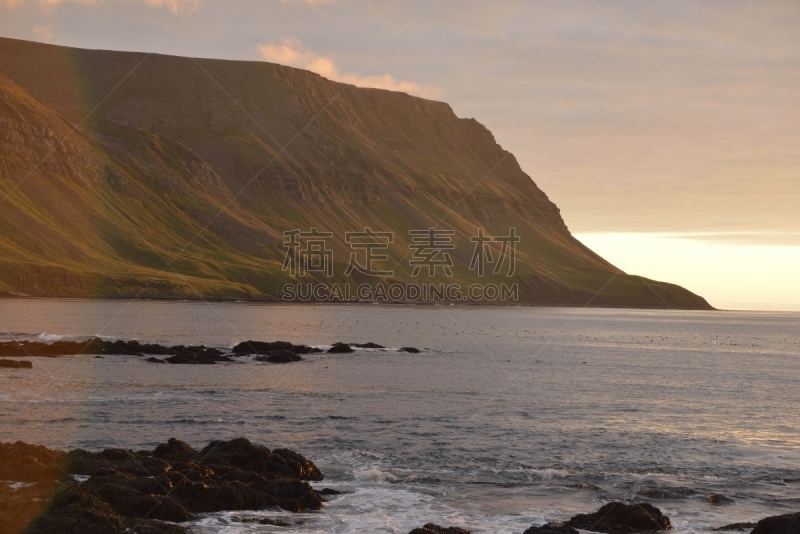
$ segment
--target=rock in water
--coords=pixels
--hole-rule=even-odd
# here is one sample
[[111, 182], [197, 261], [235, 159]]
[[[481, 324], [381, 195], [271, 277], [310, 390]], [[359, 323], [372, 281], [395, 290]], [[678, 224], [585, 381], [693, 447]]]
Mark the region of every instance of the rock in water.
[[524, 531], [524, 534], [579, 534], [576, 529], [568, 525], [561, 523], [548, 523], [538, 527], [532, 527]]
[[712, 493], [705, 495], [705, 501], [713, 505], [718, 505], [716, 506], [730, 504], [734, 503], [734, 500], [724, 495], [715, 493]]
[[12, 360], [0, 359], [0, 368], [26, 368], [30, 369], [33, 367], [32, 362], [28, 361], [20, 361]]
[[418, 349], [414, 347], [403, 347], [397, 350], [399, 351], [397, 352], [417, 353], [422, 352]]
[[659, 509], [649, 503], [627, 504], [619, 502], [611, 502], [601, 507], [597, 512], [590, 514], [580, 514], [570, 519], [566, 524], [577, 529], [614, 534], [631, 534], [643, 532], [661, 531], [671, 529], [671, 523], [668, 517], [664, 516]]
[[267, 356], [259, 356], [255, 358], [258, 361], [274, 363], [287, 363], [301, 361], [305, 359], [294, 352], [287, 350], [275, 350], [267, 353]]
[[408, 534], [470, 534], [470, 531], [457, 527], [442, 527], [433, 523], [429, 523], [421, 527], [413, 530]]
[[[25, 534], [103, 533], [124, 531], [135, 527], [135, 531], [150, 534], [179, 534], [189, 532], [183, 526], [163, 522], [182, 523], [201, 513], [242, 510], [258, 510], [279, 507], [291, 512], [322, 509], [323, 498], [306, 481], [324, 479], [315, 465], [298, 453], [285, 449], [272, 450], [243, 439], [212, 442], [200, 452], [182, 441], [171, 439], [151, 452], [108, 449], [96, 454], [79, 449], [66, 453], [23, 444], [0, 445], [0, 480], [43, 479], [53, 484], [60, 480], [55, 490], [40, 491], [29, 499], [40, 504], [50, 501], [40, 514], [39, 507], [25, 517], [39, 516], [24, 530]], [[79, 484], [65, 474], [89, 476], [88, 480]], [[4, 514], [0, 505], [0, 521]]]
[[751, 534], [796, 534], [800, 533], [800, 512], [768, 517], [761, 520], [757, 523]]
[[280, 350], [289, 351], [298, 354], [305, 354], [321, 352], [323, 350], [304, 345], [295, 345], [289, 342], [279, 341], [271, 342], [251, 341], [247, 341], [238, 344], [232, 348], [232, 353], [238, 355], [250, 355], [254, 354], [261, 355], [266, 355], [271, 352]]
[[333, 344], [333, 346], [326, 352], [331, 353], [351, 353], [355, 351], [349, 344], [338, 342]]
[[741, 532], [748, 531], [752, 530], [756, 525], [756, 523], [748, 522], [741, 523], [736, 523], [727, 525], [713, 529], [713, 531], [737, 531]]

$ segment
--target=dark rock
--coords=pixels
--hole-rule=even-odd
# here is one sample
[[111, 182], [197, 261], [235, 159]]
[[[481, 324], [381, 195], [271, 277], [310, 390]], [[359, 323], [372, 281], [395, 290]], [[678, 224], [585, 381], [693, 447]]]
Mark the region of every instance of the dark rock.
[[19, 482], [41, 482], [55, 479], [64, 473], [62, 465], [67, 455], [61, 451], [55, 451], [42, 446], [32, 445], [18, 441], [14, 443], [0, 443], [0, 480]]
[[296, 452], [286, 449], [276, 449], [272, 451], [265, 447], [251, 443], [248, 439], [240, 438], [229, 441], [213, 441], [200, 453], [204, 462], [213, 465], [216, 460], [224, 460], [231, 465], [240, 469], [256, 472], [268, 478], [274, 479], [278, 478], [317, 481], [323, 480], [323, 475], [314, 464]]
[[[0, 480], [41, 479], [51, 482], [29, 499], [29, 510], [23, 519], [8, 522], [0, 504], [0, 520], [7, 524], [23, 525], [38, 514], [26, 533], [84, 532], [89, 533], [120, 532], [135, 526], [135, 531], [156, 534], [180, 534], [188, 531], [182, 526], [171, 524], [191, 520], [193, 514], [240, 510], [259, 510], [279, 507], [292, 512], [322, 509], [323, 498], [305, 481], [322, 480], [323, 476], [312, 462], [295, 452], [285, 449], [271, 450], [243, 439], [213, 442], [200, 452], [174, 437], [151, 452], [109, 448], [95, 454], [80, 449], [67, 453], [24, 444], [0, 444]], [[65, 473], [90, 476], [84, 483], [77, 484]], [[0, 488], [0, 503], [8, 501]], [[41, 504], [49, 501], [47, 507], [40, 513]], [[40, 503], [31, 509], [32, 503]]]
[[166, 358], [166, 362], [173, 364], [201, 364], [199, 365], [215, 364], [219, 362], [234, 362], [232, 358], [222, 355], [222, 353], [216, 349], [207, 349], [203, 346], [192, 350], [188, 348], [177, 353], [173, 356]]
[[59, 341], [52, 343], [25, 341], [18, 341], [0, 342], [0, 356], [30, 356], [53, 357], [84, 354], [91, 355], [116, 355], [139, 356], [143, 354], [167, 356], [175, 356], [182, 355], [186, 359], [185, 363], [199, 363], [191, 360], [204, 359], [217, 359], [217, 361], [233, 361], [225, 358], [220, 350], [203, 346], [164, 346], [157, 344], [144, 344], [137, 341], [125, 341], [121, 340], [111, 341], [96, 338], [92, 338], [85, 341], [78, 342], [70, 341]]
[[759, 520], [750, 534], [796, 534], [800, 533], [800, 512], [769, 517]]
[[245, 355], [266, 355], [271, 352], [280, 350], [292, 352], [296, 354], [307, 354], [311, 353], [322, 352], [322, 350], [304, 345], [295, 345], [289, 342], [282, 341], [270, 342], [246, 341], [237, 345], [232, 349], [232, 353], [240, 356]]
[[167, 443], [163, 443], [157, 446], [152, 455], [153, 457], [163, 459], [169, 461], [175, 461], [188, 462], [197, 457], [197, 451], [184, 442], [171, 437]]
[[118, 514], [106, 503], [91, 493], [82, 485], [72, 483], [61, 486], [45, 511], [24, 529], [23, 534], [62, 534], [67, 533], [104, 534], [124, 531], [135, 526], [135, 532], [146, 534], [185, 534], [190, 531], [179, 525], [163, 523], [152, 519], [128, 519]]
[[428, 523], [422, 527], [413, 529], [409, 534], [470, 534], [470, 531], [457, 527], [448, 527], [446, 528], [432, 523]]
[[32, 362], [28, 361], [18, 361], [14, 360], [0, 359], [0, 368], [27, 368], [29, 369], [33, 367]]
[[403, 347], [397, 350], [399, 351], [397, 352], [417, 353], [422, 352], [418, 349], [414, 347]]
[[530, 527], [529, 529], [525, 530], [523, 534], [579, 534], [576, 529], [568, 525], [561, 523], [548, 523], [538, 527]]
[[165, 360], [156, 358], [154, 357], [150, 357], [145, 360], [146, 362], [162, 364], [168, 363]]
[[371, 342], [367, 342], [369, 343], [358, 344], [360, 343], [347, 343], [348, 346], [367, 349], [384, 349], [385, 347], [381, 345]]
[[338, 342], [333, 344], [331, 348], [326, 352], [331, 353], [351, 353], [355, 351], [349, 344]]
[[342, 492], [333, 489], [327, 488], [325, 488], [320, 490], [317, 492], [321, 495], [327, 496], [334, 495], [340, 495]]
[[269, 352], [264, 356], [259, 356], [254, 359], [258, 361], [274, 363], [289, 363], [305, 360], [296, 353], [288, 350], [275, 350]]
[[709, 503], [713, 505], [723, 505], [730, 504], [734, 503], [734, 500], [726, 496], [719, 494], [715, 493], [712, 493], [705, 495], [704, 500]]
[[[42, 503], [49, 501], [58, 479], [65, 474], [62, 465], [66, 455], [62, 452], [20, 442], [14, 443], [0, 443], [0, 532], [19, 532], [36, 516], [41, 512]], [[9, 485], [13, 482], [20, 484], [13, 488]]]
[[644, 532], [661, 531], [671, 529], [671, 524], [669, 518], [663, 515], [659, 509], [649, 503], [629, 504], [618, 502], [611, 502], [601, 507], [597, 512], [590, 514], [578, 514], [565, 523], [577, 529], [614, 534], [630, 534]]
[[737, 531], [741, 532], [753, 529], [756, 525], [756, 523], [748, 522], [743, 522], [741, 523], [736, 523], [727, 525], [713, 529], [713, 531]]

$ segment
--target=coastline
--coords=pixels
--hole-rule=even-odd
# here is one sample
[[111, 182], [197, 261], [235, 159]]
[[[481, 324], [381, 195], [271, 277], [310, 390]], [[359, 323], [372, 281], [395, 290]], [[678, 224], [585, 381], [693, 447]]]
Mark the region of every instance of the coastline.
[[713, 307], [682, 308], [611, 305], [606, 306], [589, 304], [583, 305], [566, 303], [558, 304], [541, 304], [520, 302], [516, 303], [461, 301], [422, 302], [412, 301], [362, 301], [342, 302], [320, 301], [288, 301], [272, 298], [255, 298], [249, 299], [215, 296], [183, 297], [171, 296], [143, 297], [135, 295], [131, 296], [89, 296], [51, 295], [34, 295], [7, 293], [0, 292], [0, 300], [47, 300], [70, 301], [128, 301], [173, 303], [178, 302], [256, 304], [260, 305], [325, 306], [372, 306], [376, 305], [395, 306], [417, 306], [424, 307], [449, 306], [457, 306], [463, 308], [512, 308], [516, 307], [535, 308], [570, 308], [635, 310], [692, 311], [741, 311], [739, 310], [726, 310]]
[[[149, 534], [192, 534], [197, 520], [210, 513], [237, 512], [236, 523], [280, 527], [292, 527], [292, 519], [273, 519], [253, 514], [260, 511], [281, 509], [291, 515], [306, 512], [324, 513], [326, 502], [342, 495], [341, 491], [322, 487], [325, 476], [312, 461], [289, 449], [271, 449], [243, 438], [211, 441], [203, 450], [196, 450], [184, 442], [171, 437], [151, 451], [108, 448], [94, 452], [78, 449], [63, 451], [20, 442], [0, 444], [0, 495], [4, 504], [0, 509], [3, 531], [12, 534], [79, 534], [125, 530]], [[577, 514], [565, 521], [531, 525], [522, 534], [579, 534], [579, 530], [612, 534], [644, 534], [673, 529], [671, 519], [650, 502], [642, 499], [629, 502], [607, 501], [597, 511]], [[764, 517], [756, 522], [741, 522], [721, 525], [709, 530], [716, 532], [749, 532], [753, 534], [788, 534], [800, 529], [800, 512]], [[431, 522], [411, 530], [408, 534], [471, 534], [470, 525], [444, 526]], [[713, 504], [722, 504], [730, 500], [723, 495], [709, 494], [704, 498]]]

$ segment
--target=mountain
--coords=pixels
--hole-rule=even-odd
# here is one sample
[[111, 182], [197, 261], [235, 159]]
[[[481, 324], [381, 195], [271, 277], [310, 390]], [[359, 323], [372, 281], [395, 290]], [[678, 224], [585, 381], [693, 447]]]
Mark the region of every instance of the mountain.
[[[187, 297], [281, 300], [283, 284], [292, 282], [338, 284], [443, 283], [517, 285], [519, 302], [535, 304], [710, 309], [706, 300], [678, 286], [627, 275], [592, 252], [571, 236], [557, 208], [483, 126], [475, 120], [458, 118], [447, 104], [383, 90], [359, 88], [331, 81], [311, 72], [268, 63], [198, 59], [124, 52], [82, 50], [0, 38], [0, 291], [41, 295]], [[318, 242], [332, 254], [330, 272], [309, 272], [301, 279], [284, 269], [286, 231], [315, 229], [333, 236]], [[514, 275], [508, 276], [509, 254], [500, 274], [481, 277], [470, 268], [479, 227], [489, 236], [507, 236], [513, 226], [518, 237]], [[366, 251], [346, 243], [346, 233], [365, 230], [394, 233], [374, 268], [394, 273], [380, 278], [348, 270], [352, 253], [363, 267]], [[431, 229], [451, 231], [451, 236], [436, 236], [453, 249], [434, 252], [414, 248], [410, 231]], [[441, 264], [432, 278], [424, 265], [416, 277], [408, 260], [426, 256], [452, 264], [452, 278]], [[501, 243], [490, 244], [494, 260], [500, 260]]]

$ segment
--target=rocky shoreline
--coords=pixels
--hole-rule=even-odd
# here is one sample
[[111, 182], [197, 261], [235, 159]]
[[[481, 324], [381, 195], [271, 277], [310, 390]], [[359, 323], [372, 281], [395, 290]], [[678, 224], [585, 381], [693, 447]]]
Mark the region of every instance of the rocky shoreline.
[[[266, 342], [262, 341], [247, 341], [237, 344], [228, 353], [218, 348], [192, 345], [188, 346], [180, 345], [170, 346], [126, 340], [109, 341], [98, 338], [91, 338], [84, 341], [57, 341], [50, 343], [35, 341], [12, 341], [0, 342], [0, 358], [17, 357], [54, 357], [84, 355], [116, 355], [141, 357], [148, 356], [145, 361], [152, 363], [187, 364], [199, 364], [203, 365], [241, 361], [236, 358], [255, 356], [254, 361], [274, 363], [290, 363], [304, 360], [302, 355], [325, 352], [331, 354], [354, 353], [356, 348], [392, 350], [375, 343], [335, 343], [327, 351], [306, 345], [299, 345], [283, 341]], [[0, 367], [15, 368], [32, 368], [31, 362], [27, 361], [0, 359]], [[402, 347], [392, 352], [411, 353], [419, 353], [422, 351], [414, 347]]]
[[[312, 461], [289, 449], [270, 449], [241, 438], [225, 441], [213, 441], [200, 451], [173, 437], [150, 452], [114, 449], [92, 452], [79, 449], [66, 452], [21, 442], [0, 444], [0, 516], [0, 534], [100, 534], [122, 532], [145, 534], [189, 534], [193, 530], [183, 524], [205, 513], [281, 509], [294, 513], [322, 510], [327, 496], [339, 494], [331, 489], [316, 490], [308, 483], [324, 481], [324, 476]], [[579, 534], [579, 530], [609, 534], [640, 534], [670, 530], [672, 526], [669, 518], [650, 503], [609, 502], [593, 513], [579, 514], [565, 522], [531, 526], [523, 534]], [[797, 534], [800, 530], [800, 512], [764, 518], [756, 523], [740, 523], [723, 526], [713, 530], [757, 534]], [[445, 527], [430, 523], [412, 530], [409, 534], [471, 534], [469, 530], [459, 527]], [[256, 518], [256, 522], [278, 526], [288, 526], [279, 520]]]
[[24, 443], [0, 444], [0, 480], [11, 481], [0, 486], [0, 531], [30, 534], [105, 533], [126, 531], [151, 534], [179, 534], [191, 531], [180, 525], [201, 513], [279, 508], [292, 512], [320, 510], [325, 497], [310, 486], [309, 481], [322, 481], [324, 476], [313, 463], [294, 451], [286, 449], [269, 449], [241, 438], [228, 441], [213, 441], [199, 451], [174, 438], [150, 451], [108, 449], [95, 453], [77, 449], [67, 453]]

